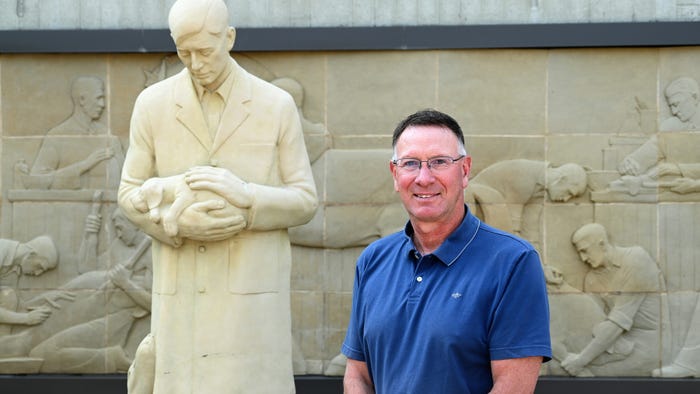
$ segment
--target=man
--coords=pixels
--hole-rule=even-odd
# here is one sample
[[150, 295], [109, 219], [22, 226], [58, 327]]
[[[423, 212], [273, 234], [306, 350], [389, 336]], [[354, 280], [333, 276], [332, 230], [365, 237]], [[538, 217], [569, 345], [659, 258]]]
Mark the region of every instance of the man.
[[[541, 243], [541, 235], [540, 226], [545, 194], [554, 202], [565, 202], [584, 193], [587, 187], [587, 175], [584, 168], [574, 163], [568, 163], [555, 167], [544, 161], [521, 159], [499, 161], [481, 170], [471, 181], [471, 187], [466, 190], [466, 198], [478, 201], [485, 221], [491, 225], [525, 238], [539, 250]], [[505, 205], [507, 212], [500, 212], [493, 208]], [[502, 217], [492, 218], [485, 214], [491, 212]]]
[[[58, 256], [54, 243], [50, 237], [43, 235], [35, 238], [25, 243], [7, 239], [0, 239], [0, 278], [13, 274], [18, 276], [22, 274], [26, 275], [37, 276], [57, 266]], [[15, 311], [20, 303], [15, 289], [7, 287], [0, 287], [0, 334], [9, 334], [10, 325], [37, 325], [46, 320], [51, 315], [51, 307], [44, 305], [31, 305], [36, 307], [24, 312]]]
[[663, 345], [668, 343], [668, 311], [667, 299], [660, 294], [665, 291], [665, 281], [658, 266], [645, 250], [639, 246], [623, 247], [612, 245], [609, 241], [605, 228], [601, 224], [594, 223], [581, 226], [571, 237], [582, 261], [591, 267], [584, 279], [584, 292], [593, 294], [599, 298], [607, 317], [592, 330], [592, 338], [579, 354], [571, 354], [560, 364], [570, 375], [578, 376], [588, 367], [595, 375], [622, 376], [649, 376], [662, 358], [660, 354]]
[[[153, 300], [151, 336], [137, 353], [128, 387], [155, 393], [294, 393], [290, 306], [290, 278], [291, 250], [287, 227], [303, 224], [311, 218], [317, 205], [316, 193], [296, 106], [289, 94], [247, 73], [228, 55], [235, 41], [235, 30], [228, 26], [228, 10], [222, 0], [178, 0], [171, 7], [168, 23], [180, 58], [186, 67], [183, 71], [144, 90], [135, 102], [130, 131], [130, 141], [119, 191], [119, 203], [126, 215], [153, 238]], [[133, 205], [142, 183], [151, 178], [183, 177], [199, 200], [188, 206], [177, 219], [177, 235], [167, 235], [161, 221], [157, 223]], [[149, 384], [148, 378], [152, 373], [155, 380]]]
[[[674, 80], [667, 86], [664, 92], [667, 103], [673, 116], [663, 121], [660, 126], [660, 131], [671, 131], [700, 130], [700, 90], [697, 83], [693, 78], [682, 77]], [[624, 158], [618, 165], [618, 172], [622, 175], [640, 176], [650, 171], [650, 176], [654, 177], [654, 166], [667, 160], [667, 147], [663, 138], [653, 135], [643, 144]]]
[[696, 130], [700, 130], [700, 111], [698, 111], [700, 103], [700, 90], [697, 83], [693, 78], [687, 77], [680, 77], [669, 83], [664, 91], [666, 101], [673, 116], [663, 121], [660, 126], [660, 131]]
[[[71, 96], [74, 108], [70, 117], [57, 126], [49, 130], [43, 141], [29, 174], [36, 177], [44, 177], [48, 180], [42, 183], [42, 188], [59, 189], [78, 189], [85, 186], [100, 188], [111, 186], [116, 188], [123, 159], [123, 151], [117, 137], [107, 135], [106, 127], [99, 121], [105, 107], [104, 87], [101, 79], [94, 77], [80, 77], [75, 79], [71, 87]], [[92, 177], [98, 180], [81, 179], [83, 175], [95, 171]], [[100, 170], [95, 170], [99, 163], [107, 162]]]
[[350, 323], [342, 351], [348, 358], [344, 382], [345, 393], [533, 393], [542, 360], [551, 358], [547, 297], [542, 268], [536, 251], [525, 241], [482, 223], [466, 209], [463, 191], [467, 187], [471, 160], [465, 149], [462, 131], [454, 119], [438, 111], [426, 110], [411, 115], [398, 125], [393, 134], [394, 157], [390, 164], [394, 185], [410, 218], [405, 230], [376, 241], [362, 253], [357, 264]]

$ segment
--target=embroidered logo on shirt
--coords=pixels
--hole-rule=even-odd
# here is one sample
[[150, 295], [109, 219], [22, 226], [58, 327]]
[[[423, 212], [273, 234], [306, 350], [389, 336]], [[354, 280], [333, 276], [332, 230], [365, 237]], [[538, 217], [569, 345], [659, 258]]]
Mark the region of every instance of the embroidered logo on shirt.
[[462, 294], [458, 292], [454, 292], [456, 293], [452, 293], [451, 296], [454, 299], [458, 299], [462, 297]]

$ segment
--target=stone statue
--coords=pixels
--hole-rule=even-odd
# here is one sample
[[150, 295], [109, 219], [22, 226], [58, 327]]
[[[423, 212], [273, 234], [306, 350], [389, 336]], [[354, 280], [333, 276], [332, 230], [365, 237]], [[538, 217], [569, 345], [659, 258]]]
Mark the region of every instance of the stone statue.
[[[6, 239], [0, 239], [0, 279], [14, 273], [19, 278], [20, 274], [37, 276], [56, 267], [58, 260], [57, 250], [51, 238], [43, 235], [24, 243]], [[42, 323], [50, 316], [52, 309], [45, 305], [27, 305], [31, 308], [24, 311], [18, 311], [20, 304], [20, 300], [17, 294], [17, 289], [13, 288], [0, 286], [0, 335], [10, 334], [11, 325], [25, 325], [30, 326]]]
[[[104, 87], [101, 79], [94, 77], [79, 77], [74, 80], [71, 89], [71, 95], [74, 107], [72, 115], [60, 124], [49, 130], [43, 141], [30, 172], [31, 178], [25, 176], [25, 185], [31, 188], [50, 189], [79, 189], [84, 187], [103, 188], [110, 186], [116, 188], [123, 159], [123, 152], [118, 138], [108, 135], [105, 127], [99, 120], [105, 107]], [[93, 171], [103, 162], [105, 163], [93, 177], [100, 179], [94, 182], [84, 179], [83, 175]]]
[[700, 90], [695, 79], [688, 77], [680, 77], [669, 83], [664, 91], [666, 101], [673, 116], [663, 121], [660, 126], [660, 131], [700, 130], [700, 111], [698, 111], [700, 103]]
[[[561, 362], [565, 360], [569, 355], [581, 352], [589, 342], [591, 334], [596, 326], [605, 320], [606, 315], [602, 308], [596, 301], [593, 295], [585, 293], [569, 284], [565, 279], [561, 271], [554, 266], [545, 264], [543, 267], [547, 284], [548, 296], [550, 308], [550, 331], [553, 355], [552, 360], [544, 365], [547, 374], [566, 376], [570, 375], [561, 366]], [[588, 368], [583, 368], [577, 376], [594, 376], [593, 372]]]
[[[700, 112], [697, 108], [700, 104], [700, 91], [697, 83], [694, 79], [687, 77], [681, 77], [671, 82], [665, 89], [665, 96], [673, 117], [666, 119], [660, 126], [661, 131], [700, 130]], [[666, 148], [657, 135], [653, 135], [644, 144], [628, 155], [619, 163], [618, 170], [621, 175], [639, 176], [644, 174], [667, 157]]]
[[572, 236], [572, 241], [582, 261], [591, 267], [584, 278], [584, 291], [597, 299], [605, 313], [605, 320], [595, 325], [591, 333], [592, 337], [579, 353], [569, 353], [560, 366], [573, 376], [586, 375], [588, 370], [596, 376], [649, 376], [662, 358], [662, 346], [669, 343], [669, 324], [667, 299], [660, 294], [665, 291], [665, 281], [657, 264], [645, 250], [638, 246], [624, 247], [611, 244], [605, 228], [601, 224], [594, 223], [581, 226]]
[[[150, 239], [125, 219], [116, 209], [111, 216], [117, 237], [110, 244], [106, 251], [97, 258], [104, 261], [93, 265], [105, 268], [84, 273], [62, 285], [59, 289], [44, 293], [25, 303], [36, 306], [49, 304], [54, 310], [42, 323], [0, 338], [0, 358], [16, 358], [19, 365], [15, 366], [17, 372], [72, 373], [106, 373], [125, 372], [131, 361], [124, 348], [129, 336], [136, 335], [133, 330], [135, 321], [148, 315], [150, 311], [151, 298], [150, 287], [151, 280], [149, 259], [144, 258], [150, 248]], [[93, 232], [95, 223], [99, 229], [99, 218], [91, 214], [88, 218], [86, 232]], [[39, 362], [35, 366], [30, 361]], [[34, 368], [24, 370], [16, 368]]]
[[[228, 24], [228, 11], [223, 0], [177, 0], [170, 10], [168, 22], [179, 56], [186, 68], [181, 72], [145, 89], [136, 100], [131, 122], [130, 139], [118, 195], [119, 204], [128, 218], [153, 237], [153, 300], [151, 334], [140, 345], [129, 373], [128, 385], [130, 392], [165, 393], [293, 393], [290, 287], [291, 248], [286, 228], [303, 224], [312, 217], [317, 205], [316, 192], [296, 105], [288, 93], [247, 73], [229, 55], [237, 33]], [[140, 189], [148, 179], [182, 176], [188, 188], [195, 192], [195, 200], [176, 217], [176, 227], [167, 230], [138, 204]], [[166, 198], [158, 213], [165, 219], [169, 208]]]
[[565, 202], [584, 193], [587, 187], [587, 175], [585, 169], [578, 164], [570, 163], [555, 167], [546, 162], [524, 159], [502, 160], [485, 168], [474, 176], [465, 192], [467, 201], [479, 205], [474, 210], [485, 222], [523, 237], [531, 242], [538, 250], [541, 244], [540, 223], [545, 193], [551, 201]]

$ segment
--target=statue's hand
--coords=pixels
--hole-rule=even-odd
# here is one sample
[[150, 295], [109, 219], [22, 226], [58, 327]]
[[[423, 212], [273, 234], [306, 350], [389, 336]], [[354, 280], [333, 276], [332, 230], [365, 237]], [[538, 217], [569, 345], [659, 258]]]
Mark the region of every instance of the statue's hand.
[[46, 306], [42, 306], [32, 310], [25, 314], [24, 325], [34, 325], [39, 324], [46, 320], [51, 314], [51, 309]]
[[670, 186], [670, 190], [676, 193], [683, 194], [700, 191], [700, 180], [697, 180], [683, 177], [673, 180]]
[[201, 241], [217, 241], [229, 238], [244, 229], [247, 223], [244, 215], [244, 211], [219, 199], [212, 199], [194, 203], [185, 209], [178, 218], [177, 222], [179, 231], [178, 234], [184, 238]]
[[585, 365], [581, 365], [581, 361], [579, 355], [577, 354], [570, 353], [561, 363], [562, 368], [568, 372], [571, 376], [577, 376], [583, 372]]
[[640, 171], [640, 167], [639, 163], [635, 160], [628, 157], [623, 160], [618, 166], [618, 172], [622, 175], [631, 175], [635, 176], [639, 175]]
[[112, 148], [103, 148], [95, 151], [90, 154], [86, 160], [89, 168], [91, 168], [102, 161], [110, 159], [114, 156], [114, 152]]
[[226, 168], [206, 166], [200, 166], [192, 168], [185, 173], [185, 180], [190, 189], [195, 190], [209, 190], [221, 196], [234, 205], [240, 208], [248, 208], [252, 205], [253, 197], [245, 182]]
[[113, 283], [118, 287], [125, 290], [128, 288], [129, 284], [130, 272], [124, 266], [120, 264], [111, 269], [108, 274], [111, 281]]

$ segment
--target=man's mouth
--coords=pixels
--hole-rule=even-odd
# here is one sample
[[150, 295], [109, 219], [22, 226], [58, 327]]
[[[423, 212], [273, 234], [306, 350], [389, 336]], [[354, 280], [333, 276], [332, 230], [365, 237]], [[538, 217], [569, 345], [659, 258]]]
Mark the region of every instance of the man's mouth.
[[414, 196], [420, 199], [427, 199], [435, 196], [438, 194], [414, 194]]

